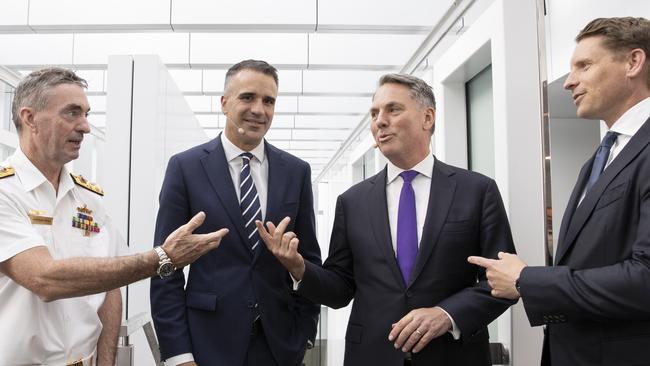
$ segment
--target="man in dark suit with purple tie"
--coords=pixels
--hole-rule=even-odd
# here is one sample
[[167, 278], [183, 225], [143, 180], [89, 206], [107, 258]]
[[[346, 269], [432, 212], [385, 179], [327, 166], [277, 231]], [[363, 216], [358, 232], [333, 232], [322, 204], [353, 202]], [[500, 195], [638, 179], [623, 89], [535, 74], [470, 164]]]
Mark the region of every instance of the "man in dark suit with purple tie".
[[266, 244], [293, 276], [297, 293], [315, 302], [339, 309], [354, 300], [346, 334], [345, 365], [380, 365], [384, 366], [423, 365], [491, 365], [487, 325], [507, 309], [513, 302], [492, 297], [483, 271], [465, 262], [468, 255], [495, 257], [498, 251], [514, 251], [508, 220], [496, 183], [483, 175], [448, 165], [436, 159], [429, 148], [435, 120], [435, 99], [430, 86], [420, 79], [409, 75], [389, 74], [381, 78], [370, 111], [372, 122], [371, 129], [378, 147], [389, 160], [388, 166], [376, 175], [352, 187], [338, 198], [328, 258], [322, 267], [304, 260], [297, 250], [304, 245], [299, 233], [285, 231], [289, 218], [276, 225], [267, 222], [266, 230], [259, 222], [258, 227]]
[[500, 260], [469, 258], [471, 262], [485, 267], [495, 296], [513, 299], [521, 297], [531, 326], [546, 325], [542, 364], [555, 366], [574, 365], [617, 366], [650, 365], [650, 22], [646, 18], [602, 18], [593, 20], [576, 37], [577, 44], [571, 62], [571, 71], [565, 82], [565, 88], [571, 91], [580, 118], [603, 120], [609, 128], [596, 152], [583, 166], [563, 217], [553, 267], [527, 266], [516, 255], [500, 253]]

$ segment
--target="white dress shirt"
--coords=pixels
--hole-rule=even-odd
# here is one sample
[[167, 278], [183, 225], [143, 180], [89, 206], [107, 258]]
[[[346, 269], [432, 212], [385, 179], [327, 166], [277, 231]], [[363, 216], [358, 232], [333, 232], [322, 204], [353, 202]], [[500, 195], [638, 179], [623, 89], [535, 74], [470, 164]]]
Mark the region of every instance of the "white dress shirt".
[[[257, 190], [261, 208], [262, 221], [264, 221], [267, 206], [268, 188], [268, 171], [269, 173], [268, 161], [265, 157], [265, 143], [263, 139], [260, 144], [250, 151], [253, 156], [250, 163], [251, 176]], [[243, 160], [240, 156], [244, 151], [235, 145], [222, 133], [220, 136], [226, 159], [229, 166], [229, 170], [239, 202], [241, 196], [240, 187], [240, 173], [243, 166]], [[186, 353], [171, 357], [165, 361], [165, 366], [176, 366], [183, 363], [194, 361], [192, 353]]]
[[[415, 194], [418, 247], [419, 250], [425, 220], [428, 207], [432, 178], [433, 167], [435, 160], [432, 154], [428, 154], [423, 160], [410, 169], [419, 172], [411, 182]], [[392, 244], [395, 254], [397, 253], [397, 240], [396, 236], [399, 204], [399, 200], [403, 183], [403, 179], [398, 175], [405, 170], [396, 166], [389, 161], [387, 163], [387, 180], [386, 193], [388, 213]], [[439, 307], [449, 318], [452, 324], [452, 329], [449, 331], [455, 339], [459, 339], [461, 334], [460, 330], [453, 319], [445, 310]]]
[[[58, 193], [46, 178], [18, 148], [8, 160], [0, 164], [3, 168], [9, 166], [15, 169], [15, 175], [0, 179], [0, 263], [5, 261], [24, 251], [39, 246], [46, 246], [53, 259], [59, 259], [85, 256], [106, 257], [126, 254], [128, 250], [122, 237], [113, 225], [104, 208], [103, 197], [74, 183], [66, 166], [61, 170]], [[46, 302], [42, 301], [35, 293], [20, 285], [4, 274], [0, 273], [0, 365], [63, 365], [67, 363], [93, 357], [102, 326], [97, 312], [105, 297], [104, 293]], [[97, 224], [99, 231], [90, 232], [73, 226], [73, 218], [78, 218], [80, 213], [88, 214], [87, 220]]]
[[[616, 132], [619, 134], [610, 151], [604, 170], [609, 166], [650, 116], [650, 97], [639, 102], [624, 113], [612, 126], [608, 131]], [[586, 195], [586, 188], [584, 186], [580, 201], [580, 204]]]

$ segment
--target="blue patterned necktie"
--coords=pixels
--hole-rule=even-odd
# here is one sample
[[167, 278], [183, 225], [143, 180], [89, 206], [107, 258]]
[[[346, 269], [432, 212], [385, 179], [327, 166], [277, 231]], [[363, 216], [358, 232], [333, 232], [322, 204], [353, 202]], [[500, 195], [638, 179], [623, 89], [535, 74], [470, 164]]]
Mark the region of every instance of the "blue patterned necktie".
[[243, 165], [240, 174], [240, 208], [241, 206], [243, 220], [245, 224], [246, 233], [252, 250], [255, 251], [260, 242], [260, 236], [254, 221], [258, 220], [262, 221], [261, 207], [257, 191], [251, 175], [250, 162], [253, 156], [249, 151], [241, 154]]
[[585, 192], [588, 192], [592, 186], [596, 183], [603, 171], [607, 162], [611, 148], [616, 140], [619, 133], [610, 131], [605, 135], [596, 153], [593, 163], [591, 172], [586, 187]]
[[398, 212], [396, 244], [397, 250], [397, 259], [405, 284], [408, 285], [416, 259], [418, 250], [415, 194], [411, 182], [419, 172], [410, 170], [399, 173], [403, 180], [403, 184], [400, 195]]

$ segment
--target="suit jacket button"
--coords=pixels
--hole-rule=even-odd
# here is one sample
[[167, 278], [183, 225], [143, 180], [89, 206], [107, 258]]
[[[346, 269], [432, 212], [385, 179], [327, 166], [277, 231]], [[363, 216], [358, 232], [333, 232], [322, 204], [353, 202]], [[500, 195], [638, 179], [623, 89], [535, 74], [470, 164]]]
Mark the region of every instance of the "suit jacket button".
[[256, 303], [252, 301], [248, 301], [248, 303], [247, 304], [249, 309], [251, 309], [255, 308], [257, 304]]
[[410, 298], [414, 295], [413, 294], [411, 291], [407, 291], [406, 293], [406, 297], [409, 298]]

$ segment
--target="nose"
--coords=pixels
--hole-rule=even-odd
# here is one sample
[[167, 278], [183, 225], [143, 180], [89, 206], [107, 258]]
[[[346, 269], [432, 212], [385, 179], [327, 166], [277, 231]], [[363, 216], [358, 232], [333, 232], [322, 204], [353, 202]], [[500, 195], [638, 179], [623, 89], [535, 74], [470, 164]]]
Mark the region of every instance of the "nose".
[[388, 125], [388, 120], [386, 117], [386, 113], [383, 111], [379, 111], [376, 116], [373, 122], [377, 127], [384, 127]]
[[574, 72], [570, 72], [565, 81], [563, 85], [564, 89], [568, 90], [572, 90], [576, 87], [578, 83], [573, 73]]
[[262, 100], [258, 98], [252, 103], [251, 108], [251, 112], [256, 115], [260, 115], [264, 113], [264, 104]]
[[90, 133], [90, 124], [88, 120], [88, 117], [84, 116], [82, 116], [77, 126], [76, 130], [81, 133], [84, 134]]

